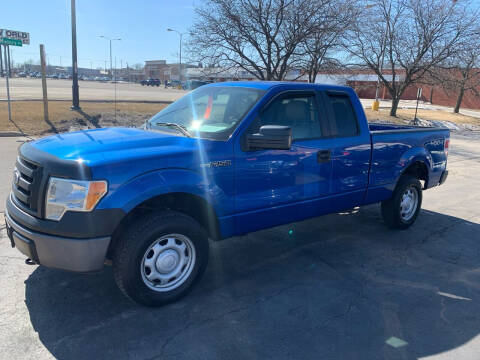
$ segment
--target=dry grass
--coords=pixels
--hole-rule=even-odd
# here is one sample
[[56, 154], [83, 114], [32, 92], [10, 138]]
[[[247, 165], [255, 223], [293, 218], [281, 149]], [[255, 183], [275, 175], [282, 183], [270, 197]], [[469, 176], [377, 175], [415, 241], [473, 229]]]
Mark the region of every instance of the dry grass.
[[165, 104], [151, 103], [139, 103], [121, 102], [117, 103], [117, 115], [115, 120], [114, 103], [105, 103], [85, 102], [81, 103], [82, 111], [70, 111], [71, 102], [65, 101], [49, 101], [49, 123], [45, 122], [43, 116], [43, 103], [39, 101], [16, 101], [12, 103], [12, 116], [13, 122], [8, 121], [8, 110], [6, 102], [0, 102], [0, 131], [20, 131], [30, 135], [39, 135], [57, 132], [65, 132], [73, 129], [86, 128], [92, 128], [110, 126], [136, 126], [141, 124], [147, 119], [165, 107]]
[[[480, 126], [480, 119], [460, 114], [450, 113], [452, 112], [419, 109], [417, 115], [418, 118], [426, 120], [447, 121], [457, 124], [471, 124], [476, 126]], [[393, 117], [389, 115], [390, 109], [381, 109], [377, 112], [369, 108], [364, 110], [367, 117], [370, 122], [380, 121], [385, 122], [405, 124], [413, 120], [415, 113], [415, 109], [397, 109], [397, 117]]]

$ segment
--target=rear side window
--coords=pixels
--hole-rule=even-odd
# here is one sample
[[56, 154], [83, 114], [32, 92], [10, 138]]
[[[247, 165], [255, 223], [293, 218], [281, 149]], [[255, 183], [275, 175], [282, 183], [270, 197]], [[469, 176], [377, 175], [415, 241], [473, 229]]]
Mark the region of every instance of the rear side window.
[[334, 134], [339, 137], [349, 137], [358, 135], [359, 132], [358, 125], [355, 113], [349, 97], [347, 95], [339, 94], [335, 94], [327, 93], [327, 96], [329, 99], [334, 118], [333, 125], [334, 128], [332, 129]]

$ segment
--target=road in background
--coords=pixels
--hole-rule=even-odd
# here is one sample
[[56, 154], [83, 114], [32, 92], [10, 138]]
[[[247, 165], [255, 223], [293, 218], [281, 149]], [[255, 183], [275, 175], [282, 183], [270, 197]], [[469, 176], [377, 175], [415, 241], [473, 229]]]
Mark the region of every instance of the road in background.
[[[145, 86], [133, 83], [116, 83], [117, 101], [165, 101], [172, 102], [184, 95], [187, 91], [168, 88]], [[41, 79], [19, 78], [10, 79], [10, 88], [12, 100], [42, 100], [42, 92]], [[79, 81], [80, 100], [106, 100], [111, 101], [115, 99], [114, 90], [115, 84], [108, 82], [86, 81]], [[47, 79], [48, 95], [49, 100], [71, 100], [71, 92], [72, 80]], [[6, 100], [6, 87], [4, 78], [0, 78], [0, 100]]]
[[[480, 194], [480, 138], [452, 135], [448, 168], [450, 173], [445, 185], [424, 192], [423, 210], [414, 226], [404, 231], [388, 231], [381, 219], [378, 206], [368, 206], [357, 211], [325, 216], [211, 244], [210, 261], [204, 278], [191, 294], [176, 303], [157, 309], [140, 307], [126, 300], [114, 284], [111, 268], [94, 275], [82, 275], [25, 265], [23, 255], [11, 248], [3, 227], [0, 238], [0, 359], [91, 359], [95, 358], [136, 359], [424, 359], [435, 360], [477, 359], [480, 352]], [[2, 200], [7, 196], [12, 165], [17, 154], [9, 148], [17, 146], [16, 139], [0, 139], [0, 168], [10, 170], [2, 179]]]

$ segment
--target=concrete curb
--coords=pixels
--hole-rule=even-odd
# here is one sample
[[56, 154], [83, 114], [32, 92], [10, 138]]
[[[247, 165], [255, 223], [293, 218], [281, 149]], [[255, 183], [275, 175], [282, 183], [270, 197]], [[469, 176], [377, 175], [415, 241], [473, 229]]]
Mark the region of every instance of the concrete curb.
[[0, 137], [18, 137], [22, 136], [24, 137], [28, 137], [28, 135], [20, 132], [12, 131], [2, 131], [4, 132], [0, 132]]

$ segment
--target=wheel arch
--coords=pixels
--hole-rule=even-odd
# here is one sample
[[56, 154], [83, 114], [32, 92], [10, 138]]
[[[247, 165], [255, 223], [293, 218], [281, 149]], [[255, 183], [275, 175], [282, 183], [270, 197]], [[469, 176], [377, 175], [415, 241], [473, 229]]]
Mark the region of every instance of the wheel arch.
[[424, 181], [423, 189], [427, 189], [431, 171], [432, 167], [432, 158], [430, 153], [423, 147], [414, 147], [402, 154], [396, 167], [397, 171], [397, 176], [395, 184], [397, 185], [400, 179], [403, 175], [408, 174], [414, 176], [420, 180]]
[[222, 239], [218, 217], [214, 208], [207, 200], [200, 196], [191, 193], [183, 192], [173, 192], [155, 196], [144, 201], [136, 206], [127, 213], [125, 217], [121, 220], [113, 234], [107, 253], [107, 258], [111, 260], [112, 252], [116, 245], [119, 237], [133, 221], [140, 216], [153, 212], [161, 210], [171, 210], [180, 212], [193, 218], [206, 230], [209, 237], [216, 241]]
[[[401, 173], [400, 177], [404, 175], [411, 175], [415, 177], [420, 180], [424, 180], [423, 189], [426, 189], [428, 185], [429, 176], [429, 172], [428, 167], [424, 161], [418, 159], [414, 161], [404, 169]], [[397, 182], [398, 184], [398, 179]]]

